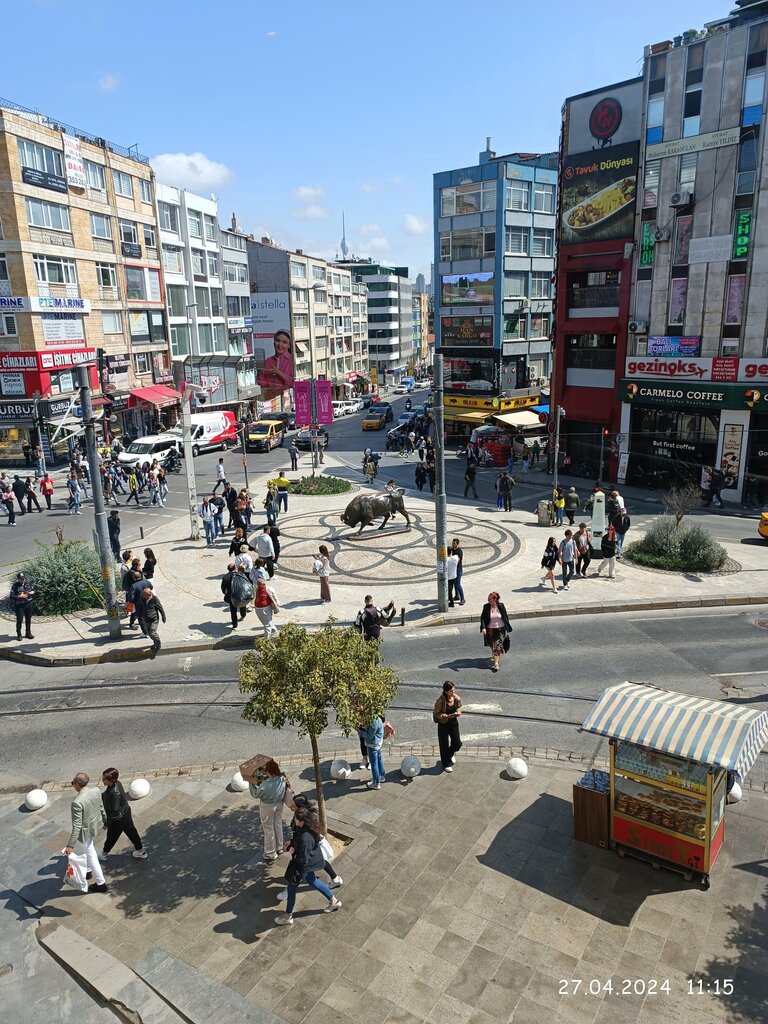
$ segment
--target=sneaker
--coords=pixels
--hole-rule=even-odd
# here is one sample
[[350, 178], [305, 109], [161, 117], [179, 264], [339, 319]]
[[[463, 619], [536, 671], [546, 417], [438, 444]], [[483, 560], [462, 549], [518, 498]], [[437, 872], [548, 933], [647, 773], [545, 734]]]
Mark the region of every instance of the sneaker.
[[340, 888], [343, 884], [343, 880], [340, 875], [336, 875], [329, 883], [329, 888], [332, 889]]
[[365, 785], [370, 789], [378, 789], [380, 788], [380, 784], [370, 781]]
[[369, 769], [369, 765], [368, 761], [364, 760], [362, 760], [359, 765], [360, 770], [361, 769]]
[[451, 766], [447, 766], [445, 767], [444, 768], [444, 772], [451, 773], [452, 773], [453, 769]]
[[102, 851], [97, 851], [97, 856], [100, 862], [104, 862], [108, 860], [109, 854]]
[[288, 892], [287, 888], [280, 891], [277, 895], [278, 901], [282, 901], [287, 900], [288, 896]]
[[108, 888], [106, 883], [99, 884], [95, 883], [88, 886], [88, 893], [108, 893]]
[[562, 589], [565, 591], [569, 590], [569, 585], [567, 584], [565, 585], [564, 585]]
[[456, 763], [456, 758], [454, 754], [451, 758], [451, 763], [452, 765]]
[[282, 926], [285, 925], [293, 925], [293, 916], [285, 913], [281, 913], [276, 916], [274, 920], [276, 925]]
[[341, 901], [337, 900], [332, 901], [334, 902], [330, 902], [324, 910], [324, 913], [331, 913], [340, 909], [341, 909], [342, 905]]
[[132, 851], [132, 857], [136, 859], [147, 859], [148, 855], [146, 850], [142, 848], [142, 849]]
[[265, 855], [263, 859], [265, 864], [270, 864], [277, 860], [278, 859], [278, 855], [274, 854], [276, 855], [271, 856], [267, 856]]

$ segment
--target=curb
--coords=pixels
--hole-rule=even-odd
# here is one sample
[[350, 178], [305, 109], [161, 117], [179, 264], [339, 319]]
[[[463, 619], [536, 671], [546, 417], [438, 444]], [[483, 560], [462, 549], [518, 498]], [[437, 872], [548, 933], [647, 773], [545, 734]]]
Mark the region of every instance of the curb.
[[[619, 603], [596, 604], [512, 612], [516, 620], [610, 613], [622, 613], [642, 611], [768, 605], [768, 594], [706, 598], [695, 598], [672, 601], [650, 599]], [[0, 650], [0, 660], [39, 667], [75, 667], [100, 664], [148, 661], [149, 657], [146, 647], [129, 649], [112, 649], [99, 653], [72, 657], [31, 654], [21, 650]], [[198, 642], [194, 641], [164, 645], [158, 655], [194, 654], [206, 651], [251, 649], [255, 636], [243, 636]], [[426, 621], [409, 624], [406, 617], [406, 628], [424, 629], [477, 621], [477, 615], [464, 613], [449, 616], [441, 615]], [[310, 626], [308, 633], [320, 627]]]

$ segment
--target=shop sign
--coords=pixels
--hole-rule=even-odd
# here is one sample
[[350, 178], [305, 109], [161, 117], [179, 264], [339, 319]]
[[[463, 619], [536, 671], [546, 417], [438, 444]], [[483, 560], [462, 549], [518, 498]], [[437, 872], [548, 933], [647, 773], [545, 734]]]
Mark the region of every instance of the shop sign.
[[8, 373], [6, 374], [0, 374], [0, 393], [6, 396], [26, 396], [25, 382], [23, 373]]
[[622, 379], [618, 394], [621, 402], [642, 406], [675, 406], [689, 408], [721, 408], [740, 409], [750, 407], [764, 399], [768, 399], [768, 394], [752, 389], [745, 389], [738, 385], [730, 384], [718, 385], [713, 383], [687, 384], [682, 381], [668, 384], [661, 381]]
[[0, 401], [0, 422], [5, 423], [17, 423], [23, 420], [33, 420], [35, 413], [35, 402], [31, 401], [24, 401], [8, 402]]
[[86, 188], [87, 182], [81, 148], [80, 140], [74, 136], [62, 133], [64, 152], [64, 159], [67, 183], [80, 188]]
[[121, 251], [123, 256], [129, 258], [141, 258], [142, 254], [142, 249], [140, 243], [135, 243], [121, 242]]
[[684, 380], [698, 380], [725, 383], [748, 382], [757, 380], [768, 382], [768, 359], [728, 357], [673, 357], [661, 358], [628, 357], [625, 362], [625, 377], [633, 379]]
[[726, 262], [730, 261], [733, 244], [733, 235], [727, 235], [692, 238], [689, 243], [688, 260], [689, 264], [716, 262]]
[[41, 317], [44, 338], [47, 345], [52, 345], [64, 343], [69, 344], [75, 343], [83, 346], [86, 344], [83, 320], [82, 315], [70, 313], [44, 313]]
[[602, 150], [625, 143], [639, 141], [643, 101], [642, 80], [637, 80], [612, 88], [603, 93], [592, 93], [567, 100], [567, 150], [568, 154], [581, 153], [590, 150]]
[[47, 189], [66, 194], [67, 192], [67, 183], [65, 178], [56, 174], [52, 174], [29, 167], [23, 167], [21, 174], [23, 182], [30, 185]]
[[4, 352], [0, 354], [0, 371], [11, 370], [38, 370], [37, 353], [23, 354], [16, 352]]
[[700, 355], [701, 341], [699, 336], [649, 336], [647, 343], [647, 355], [679, 355], [696, 356]]
[[245, 317], [227, 317], [227, 326], [229, 330], [237, 329], [241, 329], [246, 327], [245, 321]]
[[444, 399], [445, 408], [470, 409], [486, 409], [500, 411], [507, 411], [528, 408], [541, 403], [541, 394], [535, 394], [510, 398], [479, 398], [451, 396], [446, 395]]
[[747, 259], [750, 246], [753, 213], [751, 209], [737, 210], [734, 223], [732, 259], [735, 261]]
[[653, 144], [646, 147], [646, 157], [647, 161], [690, 154], [730, 145], [737, 145], [740, 141], [741, 130], [739, 126], [691, 137]]
[[655, 251], [655, 234], [656, 226], [655, 222], [647, 221], [642, 222], [640, 253], [640, 267], [653, 267]]
[[493, 316], [467, 316], [442, 317], [440, 325], [440, 347], [467, 346], [474, 346], [493, 347]]
[[39, 366], [40, 370], [54, 370], [71, 368], [77, 366], [94, 364], [96, 360], [96, 350], [92, 348], [87, 349], [56, 352], [44, 352], [38, 353]]
[[53, 296], [39, 297], [32, 296], [28, 299], [30, 311], [34, 313], [46, 313], [54, 311], [87, 313], [91, 313], [91, 304], [90, 300], [77, 297], [57, 297]]
[[564, 157], [563, 162], [561, 196], [562, 207], [561, 244], [579, 244], [592, 241], [631, 238], [633, 234], [639, 146], [635, 143], [629, 143], [597, 153], [593, 152]]
[[126, 394], [119, 395], [114, 395], [110, 396], [110, 411], [117, 411], [127, 409], [130, 395]]
[[102, 389], [106, 392], [112, 392], [129, 387], [130, 356], [126, 353], [110, 354], [104, 356], [104, 366], [102, 374]]

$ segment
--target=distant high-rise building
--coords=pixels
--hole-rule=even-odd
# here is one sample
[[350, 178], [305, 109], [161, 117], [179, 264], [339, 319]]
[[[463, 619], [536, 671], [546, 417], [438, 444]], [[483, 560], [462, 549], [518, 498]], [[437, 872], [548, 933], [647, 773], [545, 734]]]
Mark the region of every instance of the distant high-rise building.
[[413, 290], [414, 294], [419, 294], [426, 293], [426, 283], [424, 275], [422, 273], [418, 273], [415, 279], [415, 282], [413, 286]]

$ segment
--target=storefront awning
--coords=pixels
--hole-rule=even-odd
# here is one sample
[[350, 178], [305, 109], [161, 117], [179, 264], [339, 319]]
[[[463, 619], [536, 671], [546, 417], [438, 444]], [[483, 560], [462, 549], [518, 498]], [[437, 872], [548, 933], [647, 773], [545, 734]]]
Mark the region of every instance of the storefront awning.
[[493, 420], [515, 428], [522, 429], [533, 426], [541, 426], [537, 415], [527, 410], [514, 412], [497, 414], [493, 414]]
[[129, 393], [135, 401], [130, 404], [134, 405], [138, 402], [145, 402], [153, 405], [157, 407], [163, 407], [176, 404], [180, 402], [182, 397], [180, 393], [167, 385], [158, 384], [148, 387], [132, 389]]
[[582, 724], [581, 729], [701, 763], [735, 771], [743, 780], [768, 740], [768, 714], [745, 706], [707, 699], [629, 682], [625, 682], [604, 690], [591, 712]]
[[486, 420], [490, 418], [491, 412], [475, 411], [469, 411], [459, 412], [454, 409], [444, 409], [444, 417], [446, 421], [455, 421], [477, 425], [481, 424]]
[[348, 380], [353, 383], [360, 381], [367, 382], [368, 379], [366, 375], [355, 371], [352, 371], [348, 376]]
[[550, 407], [548, 403], [535, 406], [531, 407], [532, 411], [536, 413], [544, 413], [549, 415], [550, 411]]

